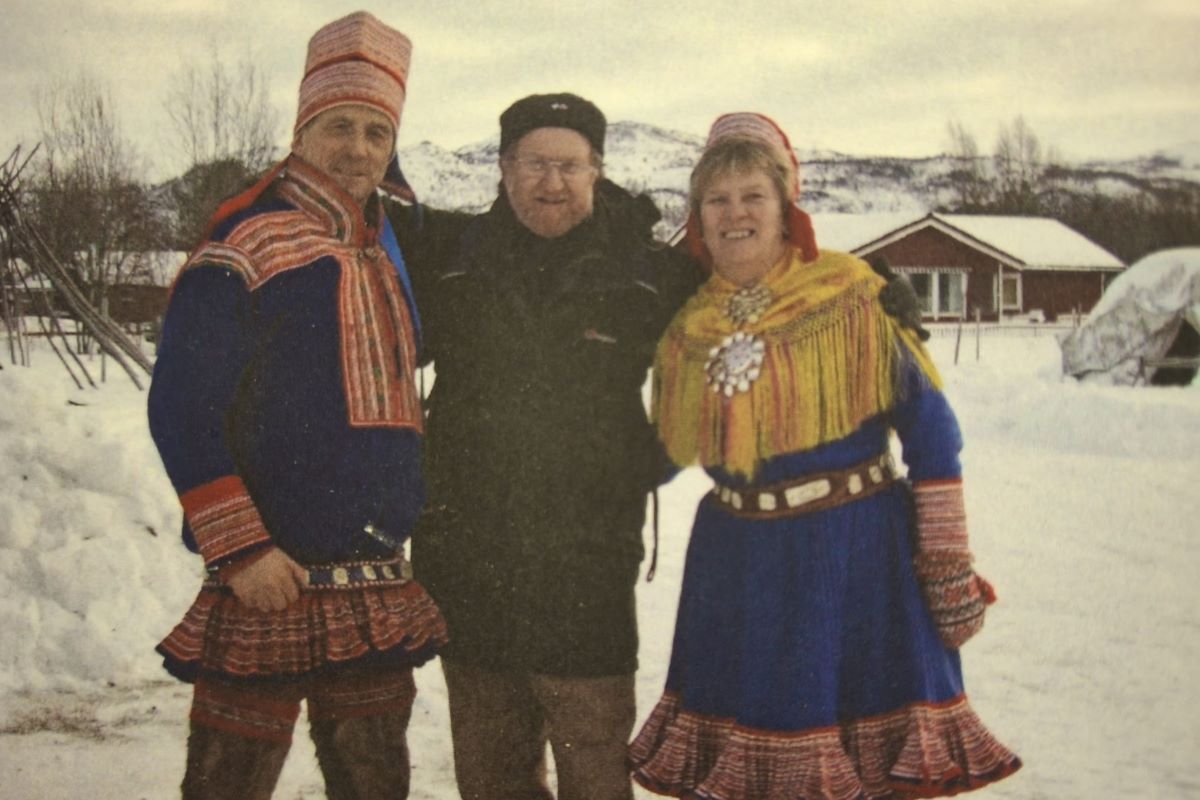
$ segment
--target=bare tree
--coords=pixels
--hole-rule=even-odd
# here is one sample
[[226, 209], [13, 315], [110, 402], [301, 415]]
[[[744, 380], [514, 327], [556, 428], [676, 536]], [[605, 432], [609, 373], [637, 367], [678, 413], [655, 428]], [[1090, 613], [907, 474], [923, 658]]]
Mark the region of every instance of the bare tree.
[[194, 244], [212, 212], [222, 199], [234, 193], [273, 162], [280, 121], [278, 110], [269, 101], [269, 80], [249, 56], [231, 66], [214, 42], [206, 65], [186, 65], [173, 76], [163, 103], [174, 134], [174, 146], [186, 163], [184, 176], [170, 188], [179, 221], [175, 237], [181, 246], [189, 247]]
[[137, 260], [131, 257], [134, 252], [162, 247], [162, 225], [142, 176], [142, 162], [131, 144], [122, 134], [110, 90], [91, 76], [82, 73], [72, 78], [54, 78], [34, 90], [40, 125], [41, 147], [31, 183], [32, 212], [53, 253], [72, 273], [92, 303], [100, 307], [107, 288], [128, 278]]
[[974, 136], [958, 121], [950, 121], [947, 126], [949, 141], [949, 155], [955, 162], [955, 167], [949, 177], [953, 189], [956, 195], [956, 210], [965, 211], [977, 211], [985, 207], [990, 199], [991, 190], [986, 172], [984, 159], [981, 155]]
[[189, 65], [181, 68], [172, 78], [164, 103], [175, 137], [175, 145], [188, 167], [235, 158], [252, 171], [260, 171], [272, 163], [281, 116], [270, 102], [268, 80], [260, 68], [248, 57], [230, 66], [215, 42], [210, 48], [209, 62], [205, 66]]
[[1042, 146], [1037, 137], [1022, 116], [1018, 116], [1009, 126], [1002, 125], [997, 138], [994, 157], [999, 205], [1009, 213], [1036, 213], [1044, 165]]

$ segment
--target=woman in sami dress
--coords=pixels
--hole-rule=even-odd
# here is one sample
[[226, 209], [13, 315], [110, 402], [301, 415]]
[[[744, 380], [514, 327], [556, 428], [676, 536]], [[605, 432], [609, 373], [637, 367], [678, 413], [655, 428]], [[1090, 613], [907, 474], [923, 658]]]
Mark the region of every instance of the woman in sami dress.
[[[702, 464], [716, 484], [698, 508], [688, 552], [670, 666], [663, 696], [629, 749], [635, 779], [649, 790], [669, 796], [727, 800], [836, 800], [949, 796], [994, 782], [1017, 771], [1021, 762], [983, 727], [964, 694], [958, 648], [981, 627], [992, 588], [972, 570], [962, 499], [959, 430], [933, 365], [914, 333], [883, 312], [877, 298], [884, 281], [853, 255], [817, 250], [809, 218], [793, 204], [798, 194], [797, 163], [784, 133], [766, 116], [741, 113], [718, 118], [692, 177], [688, 243], [694, 255], [712, 265], [713, 275], [673, 320], [656, 353], [654, 410], [661, 438], [676, 465]], [[900, 439], [908, 480], [896, 477], [888, 450], [892, 430]]]

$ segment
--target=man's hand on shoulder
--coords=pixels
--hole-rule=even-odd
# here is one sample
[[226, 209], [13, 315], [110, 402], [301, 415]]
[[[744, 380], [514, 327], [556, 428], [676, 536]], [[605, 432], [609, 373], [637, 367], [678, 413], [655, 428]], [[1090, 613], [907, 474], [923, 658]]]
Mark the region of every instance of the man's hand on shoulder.
[[875, 272], [887, 280], [887, 284], [880, 292], [879, 299], [886, 313], [898, 320], [902, 325], [915, 331], [922, 341], [927, 341], [930, 337], [929, 331], [923, 327], [920, 302], [909, 280], [903, 275], [895, 273], [885, 256], [876, 255], [868, 259], [868, 263]]
[[248, 607], [260, 611], [282, 611], [298, 599], [301, 590], [307, 583], [307, 571], [279, 548], [271, 547], [263, 553], [250, 556], [245, 564], [235, 564], [231, 566], [231, 574], [225, 580], [232, 590], [239, 602]]

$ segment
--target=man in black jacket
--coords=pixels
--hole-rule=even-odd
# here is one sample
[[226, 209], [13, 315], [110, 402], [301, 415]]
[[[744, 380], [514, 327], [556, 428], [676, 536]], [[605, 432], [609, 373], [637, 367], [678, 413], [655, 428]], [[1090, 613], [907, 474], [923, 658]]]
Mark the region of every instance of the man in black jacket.
[[459, 790], [463, 798], [552, 798], [545, 782], [544, 743], [553, 747], [561, 798], [631, 799], [624, 751], [635, 721], [634, 686], [637, 646], [634, 589], [642, 557], [646, 495], [664, 476], [665, 460], [645, 413], [641, 393], [659, 334], [701, 278], [692, 263], [655, 243], [650, 230], [660, 215], [649, 198], [633, 196], [601, 176], [606, 119], [593, 104], [569, 93], [524, 97], [501, 115], [501, 193], [489, 211], [474, 218], [441, 220], [447, 229], [414, 250], [412, 269], [425, 335], [424, 352], [434, 363], [437, 377], [428, 402], [425, 472], [430, 503], [414, 537], [414, 567], [447, 618], [452, 643], [443, 651]]

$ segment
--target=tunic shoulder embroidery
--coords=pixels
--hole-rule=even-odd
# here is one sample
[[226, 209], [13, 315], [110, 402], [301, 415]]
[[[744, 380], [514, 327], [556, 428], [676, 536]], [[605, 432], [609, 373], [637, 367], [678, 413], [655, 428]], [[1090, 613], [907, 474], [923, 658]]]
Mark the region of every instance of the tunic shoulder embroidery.
[[275, 277], [332, 258], [340, 269], [337, 297], [328, 300], [335, 303], [349, 425], [356, 427], [403, 427], [422, 431], [423, 423], [416, 383], [416, 350], [413, 323], [394, 265], [379, 245], [362, 246], [362, 225], [314, 176], [297, 167], [278, 183], [278, 193], [296, 208], [265, 211], [239, 222], [222, 242], [206, 242], [192, 254], [181, 272], [206, 266], [226, 267], [242, 277], [248, 291], [259, 291]]
[[338, 302], [346, 396], [351, 426], [360, 427], [404, 427], [423, 430], [423, 418], [415, 382], [416, 354], [411, 317], [395, 270], [382, 248], [375, 247], [339, 255], [342, 270]]

